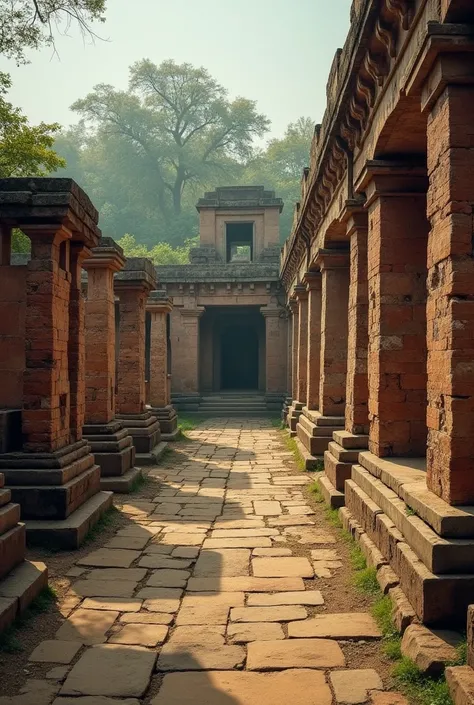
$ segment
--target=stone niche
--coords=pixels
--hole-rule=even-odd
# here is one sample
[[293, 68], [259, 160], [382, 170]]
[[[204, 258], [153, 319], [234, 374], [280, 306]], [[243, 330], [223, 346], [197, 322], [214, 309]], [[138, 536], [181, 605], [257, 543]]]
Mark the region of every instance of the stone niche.
[[[20, 505], [28, 542], [41, 542], [71, 548], [79, 546], [88, 531], [112, 502], [112, 493], [100, 491], [100, 470], [82, 434], [85, 406], [85, 362], [84, 301], [81, 289], [82, 264], [99, 241], [98, 214], [85, 193], [70, 179], [40, 178], [0, 179], [0, 225], [2, 229], [2, 251], [0, 281], [0, 302], [10, 301], [16, 314], [6, 318], [0, 330], [0, 352], [2, 380], [10, 376], [6, 365], [11, 367], [11, 384], [0, 386], [0, 407], [12, 413], [8, 421], [4, 422], [0, 470], [14, 502]], [[10, 264], [10, 228], [20, 228], [31, 240], [31, 256], [27, 265], [17, 267]]]

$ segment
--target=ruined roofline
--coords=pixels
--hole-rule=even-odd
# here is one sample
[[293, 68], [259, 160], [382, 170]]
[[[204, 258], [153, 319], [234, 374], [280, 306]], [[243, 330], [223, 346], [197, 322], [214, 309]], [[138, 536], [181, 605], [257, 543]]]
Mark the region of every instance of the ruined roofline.
[[195, 264], [183, 265], [156, 265], [156, 276], [160, 284], [187, 282], [197, 283], [240, 282], [280, 281], [278, 263], [272, 265], [253, 264], [249, 265], [234, 264], [230, 265], [199, 265]]
[[218, 187], [213, 191], [205, 192], [204, 197], [200, 198], [195, 206], [198, 211], [205, 209], [221, 209], [238, 210], [252, 208], [278, 208], [281, 214], [284, 206], [282, 199], [275, 196], [275, 191], [271, 190], [266, 190], [263, 185], [242, 185], [238, 186], [230, 186]]

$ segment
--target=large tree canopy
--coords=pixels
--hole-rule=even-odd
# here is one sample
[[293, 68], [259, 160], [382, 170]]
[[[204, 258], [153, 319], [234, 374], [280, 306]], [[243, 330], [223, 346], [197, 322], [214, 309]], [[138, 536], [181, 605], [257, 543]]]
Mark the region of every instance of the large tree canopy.
[[124, 142], [134, 153], [144, 169], [152, 174], [157, 206], [164, 221], [169, 224], [177, 217], [181, 217], [185, 191], [193, 184], [211, 183], [226, 173], [226, 180], [230, 181], [237, 168], [246, 162], [253, 153], [253, 138], [263, 136], [268, 129], [269, 119], [257, 112], [255, 102], [241, 97], [232, 101], [228, 99], [226, 90], [213, 79], [206, 70], [186, 63], [179, 65], [172, 61], [166, 61], [158, 66], [146, 59], [131, 66], [129, 91], [117, 91], [110, 85], [97, 85], [93, 93], [71, 106], [87, 121], [95, 125], [102, 140], [110, 138]]
[[0, 0], [0, 54], [15, 60], [18, 64], [28, 62], [25, 53], [27, 49], [37, 49], [45, 45], [54, 46], [54, 31], [66, 30], [72, 25], [76, 23], [84, 34], [93, 34], [89, 24], [93, 21], [104, 21], [104, 13], [107, 0]]

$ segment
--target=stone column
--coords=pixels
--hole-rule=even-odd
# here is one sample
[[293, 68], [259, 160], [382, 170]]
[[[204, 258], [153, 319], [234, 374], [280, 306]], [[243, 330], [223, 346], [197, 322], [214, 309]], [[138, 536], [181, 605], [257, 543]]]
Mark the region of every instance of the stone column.
[[[100, 471], [86, 441], [81, 438], [84, 407], [84, 342], [83, 300], [80, 291], [81, 262], [99, 241], [100, 232], [96, 225], [99, 216], [84, 194], [72, 181], [60, 179], [19, 180], [22, 208], [18, 207], [18, 194], [11, 188], [2, 194], [2, 215], [8, 219], [10, 198], [12, 206], [11, 222], [28, 236], [31, 242], [31, 257], [27, 267], [25, 321], [25, 371], [23, 377], [22, 444], [20, 451], [0, 454], [0, 468], [14, 501], [21, 505], [22, 520], [26, 520], [28, 541], [45, 542], [50, 546], [77, 548], [90, 528], [111, 503], [111, 493], [100, 491]], [[47, 197], [47, 207], [42, 207], [42, 191]], [[25, 200], [25, 188], [31, 190], [30, 198]]]
[[180, 351], [179, 349], [180, 369], [182, 372], [182, 378], [180, 382], [180, 395], [186, 408], [191, 404], [199, 405], [200, 389], [199, 371], [200, 349], [200, 319], [204, 312], [204, 307], [184, 308], [179, 309], [181, 327], [182, 333], [179, 337]]
[[327, 250], [319, 251], [317, 261], [322, 273], [321, 337], [319, 409], [322, 416], [337, 417], [338, 421], [334, 425], [344, 422], [347, 356], [347, 340], [348, 326], [347, 321], [349, 278], [349, 262], [347, 253]]
[[289, 301], [289, 306], [292, 313], [292, 329], [291, 333], [292, 337], [291, 372], [291, 389], [292, 401], [287, 413], [287, 424], [291, 435], [296, 435], [296, 429], [299, 417], [302, 413], [303, 403], [299, 401], [297, 397], [298, 393], [298, 360], [299, 356], [298, 352], [299, 338], [299, 305], [295, 296], [292, 296]]
[[344, 505], [345, 481], [351, 478], [353, 464], [358, 461], [358, 453], [368, 448], [368, 394], [367, 361], [368, 335], [367, 233], [368, 226], [367, 213], [360, 205], [354, 206], [353, 202], [347, 202], [343, 216], [347, 224], [346, 228], [350, 243], [347, 355], [345, 418], [345, 428], [333, 432], [333, 438], [324, 454], [325, 478], [320, 479], [322, 491], [329, 504], [335, 508]]
[[150, 291], [154, 288], [156, 281], [155, 269], [151, 261], [145, 258], [129, 258], [126, 262], [124, 269], [115, 276], [115, 291], [119, 299], [119, 354], [117, 378], [117, 417], [122, 420], [132, 437], [136, 452], [137, 465], [156, 464], [166, 445], [160, 442], [161, 438], [159, 422], [150, 410], [146, 408], [145, 371], [145, 326], [146, 304]]
[[298, 334], [297, 357], [297, 373], [296, 400], [303, 406], [305, 405], [307, 396], [307, 361], [308, 339], [308, 293], [305, 286], [301, 284], [295, 287], [295, 293], [298, 303]]
[[321, 324], [321, 274], [315, 271], [306, 273], [303, 281], [306, 285], [308, 296], [308, 334], [307, 357], [307, 390], [306, 405], [309, 410], [317, 410], [319, 406], [320, 362]]
[[80, 242], [71, 242], [70, 247], [70, 260], [71, 282], [69, 308], [69, 321], [70, 321], [68, 347], [70, 395], [70, 422], [71, 442], [80, 441], [82, 437], [85, 414], [85, 349], [84, 298], [81, 279], [83, 263], [91, 254], [91, 250], [87, 248]]
[[474, 175], [474, 75], [472, 54], [439, 55], [422, 93], [422, 107], [428, 115], [427, 139], [429, 188], [427, 214], [432, 226], [428, 241], [428, 300], [427, 307], [428, 381], [427, 385], [428, 403], [427, 483], [429, 489], [452, 505], [474, 503], [474, 265], [472, 245], [474, 201], [473, 179]]
[[265, 319], [265, 369], [266, 373], [265, 396], [266, 403], [269, 410], [280, 411], [284, 396], [286, 376], [286, 317], [283, 309], [275, 305], [268, 305], [270, 306], [261, 307], [260, 310]]
[[118, 492], [130, 492], [141, 471], [134, 467], [135, 451], [132, 438], [122, 422], [116, 418], [115, 390], [116, 380], [115, 348], [116, 344], [114, 281], [114, 274], [122, 269], [125, 263], [122, 249], [110, 238], [101, 238], [100, 245], [92, 250], [92, 256], [84, 263], [87, 274], [87, 294], [85, 321], [86, 363], [86, 400], [85, 423], [83, 430], [84, 438], [89, 442], [95, 458], [101, 469], [101, 488]]
[[428, 227], [426, 216], [426, 178], [424, 168], [399, 164], [374, 162], [368, 164], [364, 184], [369, 215], [368, 246], [369, 346], [368, 365], [369, 387], [369, 415], [370, 423], [369, 448], [376, 456], [424, 456], [426, 448], [426, 254]]
[[170, 374], [168, 368], [168, 319], [173, 307], [172, 299], [163, 291], [153, 291], [148, 299], [147, 308], [151, 316], [150, 359], [150, 404], [152, 412], [159, 421], [163, 440], [175, 440], [179, 434], [177, 426], [177, 414], [171, 403], [170, 386]]

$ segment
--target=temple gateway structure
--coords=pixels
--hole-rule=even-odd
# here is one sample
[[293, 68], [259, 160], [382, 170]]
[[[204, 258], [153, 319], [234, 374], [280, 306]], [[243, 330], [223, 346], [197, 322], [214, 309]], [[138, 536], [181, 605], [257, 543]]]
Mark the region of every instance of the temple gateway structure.
[[200, 220], [200, 246], [191, 249], [189, 265], [157, 266], [157, 275], [161, 287], [174, 300], [171, 314], [172, 396], [174, 404], [180, 409], [221, 412], [259, 412], [269, 410], [279, 411], [287, 389], [287, 315], [285, 293], [279, 278], [279, 256], [280, 252], [279, 215], [283, 207], [283, 201], [262, 186], [243, 186], [239, 187], [222, 187], [206, 194], [197, 204]]

